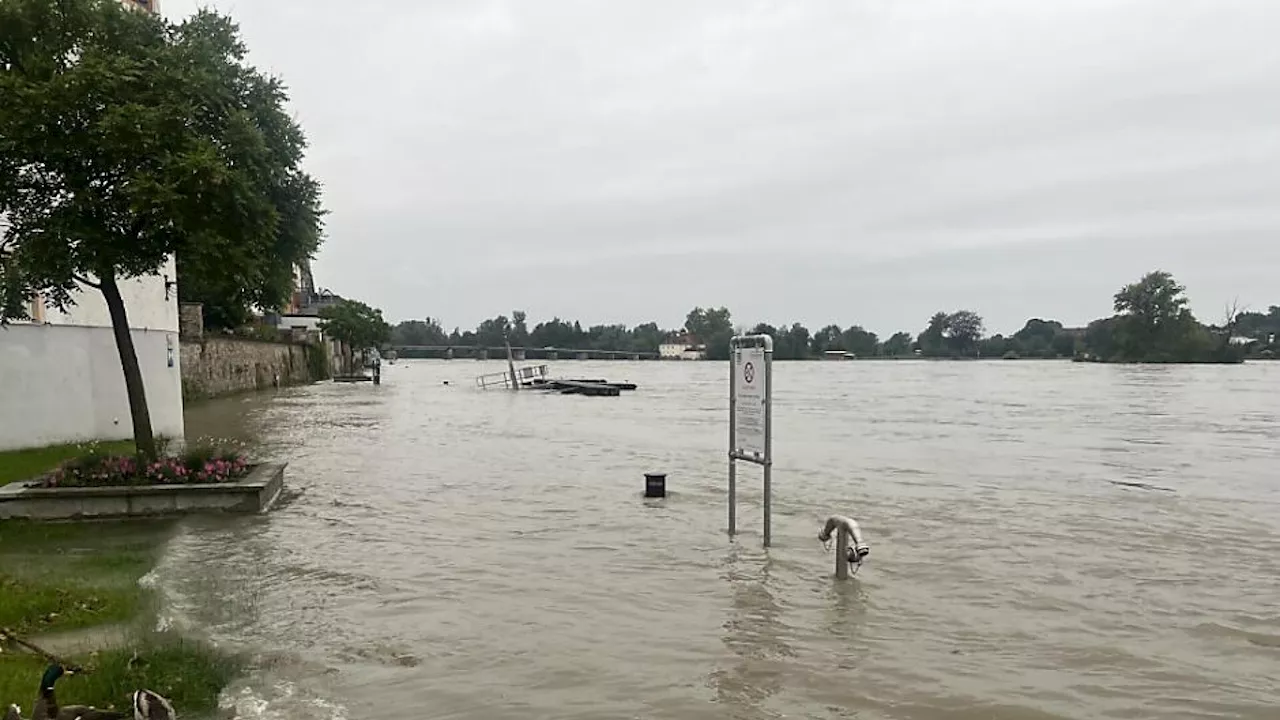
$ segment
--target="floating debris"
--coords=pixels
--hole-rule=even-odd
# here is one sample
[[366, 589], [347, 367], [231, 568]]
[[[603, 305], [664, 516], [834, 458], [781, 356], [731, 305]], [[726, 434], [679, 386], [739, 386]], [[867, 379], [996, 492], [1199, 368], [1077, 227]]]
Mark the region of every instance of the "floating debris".
[[632, 391], [638, 389], [634, 383], [616, 383], [601, 379], [543, 379], [534, 381], [527, 386], [530, 388], [562, 394], [577, 394], [591, 396], [618, 396], [623, 391]]
[[476, 387], [482, 389], [500, 388], [510, 390], [534, 390], [562, 394], [573, 394], [591, 396], [618, 396], [623, 391], [632, 391], [637, 389], [636, 384], [627, 382], [611, 382], [604, 379], [572, 378], [550, 379], [547, 364], [528, 366], [517, 369], [513, 366], [509, 371], [478, 376], [476, 380]]
[[1173, 489], [1154, 485], [1148, 483], [1132, 481], [1128, 481], [1108, 480], [1114, 485], [1155, 491], [1159, 491], [1172, 493], [1177, 492]]

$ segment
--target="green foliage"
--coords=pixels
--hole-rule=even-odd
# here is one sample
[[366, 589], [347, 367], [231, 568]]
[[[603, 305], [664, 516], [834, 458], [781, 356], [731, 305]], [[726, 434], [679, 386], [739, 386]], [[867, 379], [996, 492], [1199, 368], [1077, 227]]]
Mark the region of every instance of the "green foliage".
[[508, 341], [515, 346], [523, 346], [529, 341], [529, 331], [526, 324], [527, 314], [521, 310], [513, 311], [512, 324], [508, 337]]
[[1009, 337], [998, 335], [982, 339], [978, 343], [978, 355], [983, 358], [1001, 358], [1008, 359], [1031, 358], [1051, 359], [1056, 358], [1069, 358], [1075, 355], [1080, 336], [1079, 331], [1069, 330], [1056, 321], [1034, 318], [1027, 321], [1023, 328]]
[[899, 357], [911, 354], [913, 343], [912, 336], [906, 332], [897, 332], [888, 339], [881, 347], [881, 354], [888, 357]]
[[155, 460], [142, 460], [134, 455], [93, 452], [66, 460], [51, 472], [38, 479], [41, 487], [99, 487], [170, 484], [192, 484], [234, 482], [246, 476], [251, 470], [248, 459], [238, 450], [213, 446], [192, 445], [177, 455], [161, 457]]
[[232, 337], [257, 341], [277, 343], [292, 341], [292, 334], [289, 330], [279, 327], [252, 321], [248, 323], [236, 326], [229, 335]]
[[324, 380], [331, 377], [330, 357], [326, 345], [319, 345], [311, 344], [304, 347], [309, 376], [312, 381]]
[[381, 311], [356, 300], [343, 299], [336, 303], [322, 308], [320, 314], [322, 318], [321, 329], [327, 336], [345, 343], [353, 350], [375, 347], [380, 347], [391, 338], [391, 327], [384, 321]]
[[[58, 682], [57, 690], [60, 703], [89, 705], [104, 709], [129, 710], [128, 695], [142, 687], [157, 692], [168, 699], [182, 717], [216, 710], [219, 693], [240, 673], [244, 660], [205, 644], [167, 633], [139, 637], [125, 646], [108, 649], [91, 655], [76, 655], [65, 659], [86, 669], [85, 673], [66, 676]], [[37, 686], [48, 661], [33, 654], [0, 654], [0, 697], [17, 702], [28, 712], [37, 695]]]
[[38, 292], [55, 308], [74, 306], [82, 284], [99, 289], [111, 310], [139, 453], [156, 457], [141, 376], [118, 283], [129, 278], [153, 275], [176, 253], [189, 293], [201, 294], [204, 285], [235, 296], [236, 301], [274, 301], [292, 277], [288, 260], [310, 256], [319, 239], [319, 186], [299, 168], [305, 139], [286, 109], [283, 84], [245, 65], [246, 50], [232, 21], [206, 9], [175, 26], [154, 14], [127, 10], [114, 0], [3, 0], [0, 4], [0, 174], [0, 211], [9, 221], [0, 240], [0, 321], [26, 317], [25, 300]]
[[[154, 274], [171, 254], [198, 271], [183, 279], [194, 290], [204, 281], [241, 288], [250, 300], [268, 299], [266, 289], [288, 287], [293, 268], [277, 264], [313, 253], [319, 239], [319, 186], [299, 168], [305, 142], [300, 128], [286, 110], [283, 84], [243, 64], [246, 51], [231, 20], [205, 10], [176, 26], [152, 14], [129, 11], [113, 0], [66, 0], [58, 3], [8, 0], [0, 4], [0, 130], [0, 165], [9, 171], [0, 188], [0, 210], [8, 213], [10, 225], [4, 237], [7, 290], [40, 291], [58, 308], [74, 304], [77, 276], [126, 278]], [[8, 306], [8, 318], [21, 314]]]
[[845, 330], [840, 337], [840, 348], [858, 357], [873, 357], [878, 354], [880, 345], [878, 337], [875, 333], [866, 330], [860, 326], [855, 325]]
[[734, 334], [730, 312], [726, 307], [704, 309], [696, 306], [686, 317], [685, 329], [701, 343], [705, 345], [707, 358], [713, 360], [728, 360], [730, 356], [730, 342]]
[[129, 620], [145, 608], [147, 597], [137, 581], [152, 567], [173, 525], [167, 521], [82, 523], [49, 523], [8, 520], [0, 522], [0, 607], [0, 625], [21, 634], [70, 630]]
[[1273, 342], [1271, 336], [1280, 335], [1280, 306], [1270, 306], [1266, 314], [1255, 312], [1242, 312], [1235, 316], [1232, 324], [1234, 332], [1241, 336], [1255, 339], [1267, 344]]
[[841, 346], [841, 339], [842, 331], [839, 326], [834, 324], [826, 326], [814, 333], [811, 338], [810, 347], [811, 355], [820, 356], [829, 351], [843, 349]]
[[133, 441], [117, 441], [117, 442], [70, 444], [0, 452], [0, 485], [30, 479], [52, 470], [66, 460], [91, 454], [119, 454], [134, 451], [135, 447]]
[[72, 630], [105, 623], [121, 622], [129, 619], [136, 613], [141, 601], [141, 590], [136, 587], [87, 587], [64, 583], [49, 583], [16, 577], [0, 570], [0, 628], [8, 628], [21, 635], [42, 632]]
[[477, 328], [475, 334], [476, 344], [486, 347], [502, 347], [510, 338], [513, 327], [511, 321], [505, 316], [501, 315], [495, 318], [483, 321]]
[[390, 342], [396, 346], [440, 346], [449, 344], [449, 338], [439, 321], [428, 316], [425, 320], [416, 320], [404, 321], [395, 326], [392, 330]]
[[[154, 626], [154, 597], [139, 585], [139, 579], [153, 567], [174, 529], [174, 522], [154, 520], [83, 523], [0, 522], [0, 624], [29, 639], [34, 635], [108, 625], [117, 627], [105, 637], [121, 636], [125, 643], [65, 659], [89, 669], [90, 673], [63, 678], [57, 686], [61, 701], [127, 709], [126, 693], [146, 687], [168, 697], [182, 716], [200, 715], [215, 708], [218, 694], [241, 671], [242, 659], [171, 634], [154, 634], [143, 629]], [[0, 698], [6, 704], [18, 701], [29, 713], [46, 660], [6, 646], [0, 654]], [[92, 630], [85, 635], [88, 646], [96, 645]]]
[[[173, 529], [172, 522], [152, 520], [92, 523], [46, 523], [0, 520], [0, 624], [23, 636], [126, 623], [125, 627], [152, 626], [153, 597], [137, 581], [153, 567]], [[89, 669], [89, 674], [66, 677], [58, 683], [61, 700], [104, 707], [126, 707], [125, 694], [145, 686], [169, 697], [181, 714], [198, 714], [215, 708], [218, 694], [240, 670], [240, 660], [203, 644], [190, 642], [169, 634], [153, 634], [144, 631], [123, 645], [66, 659]], [[46, 660], [8, 647], [0, 656], [0, 696], [5, 703], [18, 702], [29, 711]]]
[[796, 360], [809, 359], [811, 355], [811, 339], [809, 330], [799, 323], [793, 323], [791, 327], [778, 329], [766, 323], [761, 323], [751, 330], [749, 334], [765, 334], [771, 336], [774, 341], [773, 357], [777, 360]]
[[[596, 348], [587, 343], [595, 342], [604, 334], [602, 329], [598, 334], [598, 338], [592, 338], [589, 333], [583, 331], [579, 323], [569, 323], [558, 318], [537, 324], [531, 333], [530, 344], [535, 347], [553, 347], [595, 349], [620, 349], [618, 348]], [[457, 343], [460, 338], [456, 330], [451, 337], [451, 342]]]
[[931, 317], [926, 327], [918, 336], [917, 343], [921, 351], [922, 355], [930, 357], [944, 355], [946, 348], [944, 335], [948, 316], [945, 312], [939, 311]]
[[[1247, 349], [1227, 341], [1233, 333], [1259, 339], [1246, 348], [1256, 357], [1273, 357], [1280, 352], [1280, 306], [1271, 306], [1266, 313], [1230, 313], [1226, 328], [1205, 327], [1190, 315], [1182, 288], [1166, 273], [1154, 272], [1117, 293], [1114, 299], [1120, 314], [1091, 322], [1087, 328], [1066, 328], [1058, 321], [1032, 317], [1015, 334], [986, 336], [984, 319], [974, 311], [936, 312], [917, 338], [900, 330], [881, 343], [879, 336], [855, 324], [846, 329], [832, 323], [813, 333], [801, 323], [785, 325], [758, 324], [749, 332], [773, 337], [776, 360], [813, 359], [833, 350], [860, 358], [921, 356], [943, 358], [1076, 358], [1115, 361], [1178, 362], [1238, 362]], [[528, 347], [657, 353], [659, 344], [687, 332], [706, 346], [708, 359], [727, 360], [733, 320], [728, 308], [693, 308], [681, 331], [662, 331], [655, 322], [629, 329], [623, 325], [600, 325], [584, 330], [579, 323], [556, 318], [536, 325], [524, 343], [511, 343]], [[513, 321], [501, 316], [485, 321], [474, 331], [455, 330], [446, 337], [438, 320], [407, 321], [396, 328], [396, 345], [501, 346], [504, 338], [519, 336], [525, 313], [515, 312]]]
[[1273, 359], [1280, 351], [1280, 306], [1269, 306], [1267, 313], [1253, 312], [1242, 312], [1228, 318], [1227, 327], [1223, 329], [1228, 335], [1252, 340], [1241, 349], [1251, 357], [1262, 359]]
[[1230, 329], [1216, 332], [1198, 322], [1189, 309], [1184, 287], [1176, 282], [1168, 272], [1152, 271], [1136, 282], [1122, 287], [1114, 296], [1115, 316], [1092, 324], [1086, 333], [1085, 348], [1090, 357], [1106, 361], [1171, 363], [1184, 362], [1237, 362], [1243, 359], [1244, 350], [1229, 343]]
[[933, 315], [924, 331], [920, 335], [918, 341], [923, 355], [929, 357], [968, 357], [977, 356], [981, 351], [980, 343], [984, 334], [984, 321], [977, 313], [967, 310], [960, 310], [953, 313], [938, 312]]
[[648, 322], [639, 325], [632, 329], [629, 349], [635, 352], [657, 353], [661, 344], [665, 341], [668, 333], [660, 328], [656, 322]]

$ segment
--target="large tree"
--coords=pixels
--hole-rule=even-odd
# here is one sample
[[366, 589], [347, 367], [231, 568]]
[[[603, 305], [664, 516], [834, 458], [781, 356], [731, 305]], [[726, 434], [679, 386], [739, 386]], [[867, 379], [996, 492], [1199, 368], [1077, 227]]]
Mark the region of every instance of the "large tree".
[[730, 311], [726, 307], [704, 309], [700, 307], [696, 307], [687, 314], [685, 329], [701, 343], [705, 345], [708, 359], [719, 360], [728, 360], [730, 353], [730, 342], [734, 333]]
[[947, 343], [954, 354], [963, 355], [972, 354], [976, 349], [985, 332], [984, 322], [981, 316], [970, 310], [959, 310], [947, 317], [946, 326], [944, 333]]
[[551, 347], [569, 349], [576, 348], [585, 343], [582, 331], [578, 323], [571, 323], [561, 320], [557, 317], [547, 321], [538, 323], [530, 334], [529, 344], [534, 347]]
[[854, 325], [843, 332], [841, 336], [840, 342], [843, 349], [860, 357], [873, 357], [879, 352], [879, 343], [878, 336], [858, 325]]
[[656, 322], [647, 322], [632, 328], [631, 337], [632, 349], [637, 352], [641, 352], [657, 354], [662, 343], [667, 333], [661, 329]]
[[811, 339], [811, 353], [817, 356], [821, 356], [828, 351], [841, 350], [841, 340], [842, 330], [838, 325], [832, 324], [824, 327], [814, 333]]
[[1131, 318], [1134, 329], [1140, 329], [1153, 333], [1158, 332], [1161, 326], [1174, 323], [1188, 315], [1188, 300], [1185, 294], [1185, 287], [1176, 282], [1170, 273], [1158, 270], [1148, 273], [1136, 282], [1123, 287], [1114, 295], [1114, 308], [1117, 313]]
[[891, 357], [895, 357], [907, 355], [911, 352], [913, 341], [910, 333], [901, 331], [894, 334], [882, 344], [882, 353], [887, 356]]
[[919, 334], [918, 345], [925, 356], [946, 356], [955, 357], [972, 355], [977, 351], [985, 330], [983, 319], [977, 313], [967, 310], [960, 310], [950, 314], [940, 311], [932, 316], [926, 329]]
[[362, 302], [348, 299], [344, 299], [321, 309], [321, 330], [332, 339], [346, 343], [349, 349], [378, 348], [390, 340], [392, 333], [391, 327], [383, 318], [381, 311]]
[[918, 336], [917, 343], [923, 355], [930, 356], [944, 355], [946, 351], [945, 344], [945, 336], [949, 315], [943, 311], [937, 311], [931, 317], [927, 326]]
[[482, 321], [475, 331], [478, 346], [486, 347], [503, 347], [511, 338], [513, 326], [510, 320], [504, 314]]
[[400, 322], [392, 331], [391, 341], [394, 345], [403, 346], [442, 346], [448, 344], [449, 338], [438, 320], [428, 317], [424, 320], [412, 320]]
[[300, 167], [304, 142], [301, 130], [285, 109], [286, 95], [281, 82], [248, 66], [235, 23], [211, 11], [202, 11], [176, 26], [153, 14], [126, 10], [115, 0], [0, 0], [0, 215], [8, 215], [0, 248], [0, 320], [25, 318], [26, 301], [38, 292], [58, 309], [72, 306], [85, 286], [101, 293], [108, 309], [126, 385], [137, 451], [146, 459], [157, 456], [143, 382], [120, 289], [122, 280], [156, 274], [171, 255], [188, 256], [215, 281], [255, 294], [274, 270], [261, 260], [286, 247], [296, 254], [313, 251], [319, 235], [319, 187]]
[[1139, 281], [1124, 286], [1114, 296], [1114, 306], [1117, 316], [1114, 324], [1116, 345], [1121, 359], [1133, 361], [1183, 361], [1196, 360], [1207, 351], [1210, 341], [1206, 331], [1191, 313], [1184, 286], [1175, 281], [1171, 274], [1158, 270], [1146, 274]]

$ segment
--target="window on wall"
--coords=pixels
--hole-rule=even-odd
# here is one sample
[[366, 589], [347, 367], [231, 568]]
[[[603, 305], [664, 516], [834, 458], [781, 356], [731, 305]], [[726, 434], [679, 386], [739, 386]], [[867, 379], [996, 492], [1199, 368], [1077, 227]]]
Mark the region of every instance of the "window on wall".
[[31, 316], [33, 321], [41, 323], [46, 322], [45, 311], [45, 304], [42, 296], [38, 292], [32, 300], [32, 309]]

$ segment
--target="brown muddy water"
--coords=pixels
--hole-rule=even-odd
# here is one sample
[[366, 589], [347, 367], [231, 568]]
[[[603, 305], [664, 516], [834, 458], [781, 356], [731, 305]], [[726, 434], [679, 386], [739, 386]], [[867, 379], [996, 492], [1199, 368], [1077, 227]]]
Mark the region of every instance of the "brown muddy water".
[[[501, 363], [406, 361], [386, 368], [382, 387], [326, 384], [206, 404], [189, 410], [188, 435], [238, 436], [256, 443], [260, 453], [288, 460], [293, 497], [269, 517], [187, 521], [157, 572], [170, 621], [256, 654], [260, 668], [226, 694], [225, 705], [241, 718], [811, 718], [980, 719], [1280, 718], [1280, 363], [1225, 367], [1116, 367], [1040, 362], [929, 363], [925, 362], [779, 363], [775, 370], [774, 548], [760, 549], [759, 471], [747, 465], [740, 473], [739, 539], [726, 537], [727, 368], [717, 363], [556, 363], [552, 371], [637, 382], [640, 390], [614, 399], [475, 391], [472, 376], [504, 369]], [[815, 533], [833, 511], [860, 520], [873, 552], [857, 577], [840, 584]], [[643, 472], [668, 471], [669, 498], [644, 501]]]

